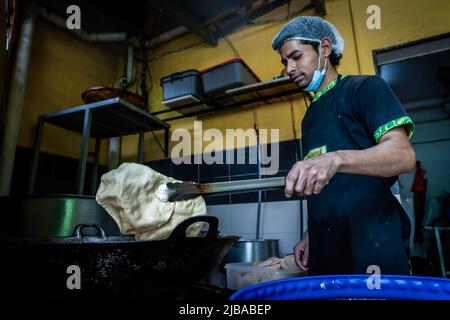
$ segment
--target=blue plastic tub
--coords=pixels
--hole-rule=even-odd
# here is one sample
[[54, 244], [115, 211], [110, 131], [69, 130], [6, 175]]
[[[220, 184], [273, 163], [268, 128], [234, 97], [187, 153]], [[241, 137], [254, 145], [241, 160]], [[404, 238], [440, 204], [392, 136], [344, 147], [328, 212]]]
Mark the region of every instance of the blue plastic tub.
[[407, 276], [381, 275], [379, 283], [379, 288], [368, 289], [374, 286], [373, 280], [370, 275], [333, 275], [331, 276], [318, 276], [302, 277], [278, 280], [263, 283], [243, 288], [233, 294], [230, 299], [233, 300], [302, 300], [343, 299], [347, 300], [358, 299], [386, 299], [409, 300], [450, 300], [450, 280], [442, 278]]

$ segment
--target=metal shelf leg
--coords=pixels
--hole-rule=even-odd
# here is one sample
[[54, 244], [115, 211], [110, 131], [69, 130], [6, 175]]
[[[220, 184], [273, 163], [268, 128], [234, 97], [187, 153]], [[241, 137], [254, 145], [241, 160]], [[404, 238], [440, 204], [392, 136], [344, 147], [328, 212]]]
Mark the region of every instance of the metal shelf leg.
[[144, 144], [145, 140], [144, 137], [144, 132], [140, 132], [139, 134], [138, 147], [138, 157], [137, 162], [143, 164], [144, 162]]
[[83, 129], [81, 146], [80, 155], [80, 159], [77, 178], [77, 194], [83, 194], [85, 179], [86, 170], [87, 156], [88, 158], [89, 140], [90, 136], [91, 126], [92, 115], [90, 109], [86, 109], [84, 116]]
[[38, 119], [35, 140], [34, 139], [33, 154], [32, 163], [31, 174], [28, 189], [28, 195], [30, 195], [34, 193], [34, 189], [37, 172], [38, 165], [39, 159], [39, 155], [42, 139], [44, 122], [40, 119]]
[[94, 194], [95, 194], [97, 187], [97, 180], [98, 170], [99, 158], [101, 143], [101, 139], [97, 138], [96, 141], [95, 145], [94, 164], [92, 176], [91, 181], [91, 193]]
[[164, 155], [166, 159], [168, 157], [169, 147], [169, 128], [165, 128], [167, 129], [164, 129]]

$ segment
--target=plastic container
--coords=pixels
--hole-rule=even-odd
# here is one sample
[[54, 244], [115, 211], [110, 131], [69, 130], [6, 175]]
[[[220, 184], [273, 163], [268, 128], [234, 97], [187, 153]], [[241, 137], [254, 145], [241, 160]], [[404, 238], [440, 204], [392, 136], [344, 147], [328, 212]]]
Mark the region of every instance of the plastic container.
[[203, 88], [199, 71], [191, 69], [181, 72], [174, 73], [161, 78], [160, 82], [163, 92], [163, 99], [162, 103], [170, 108], [175, 107], [188, 105], [194, 103], [198, 103], [197, 105], [177, 110], [181, 113], [186, 114], [210, 108], [208, 106], [200, 103], [204, 98]]
[[231, 295], [230, 300], [326, 300], [332, 299], [347, 300], [365, 299], [363, 300], [383, 299], [406, 300], [450, 300], [450, 280], [443, 278], [409, 276], [381, 275], [378, 288], [374, 286], [374, 282], [370, 275], [333, 275], [329, 276], [308, 276], [297, 278], [273, 281], [244, 288]]
[[296, 277], [300, 276], [302, 272], [298, 270], [293, 270], [273, 269], [253, 266], [252, 263], [230, 263], [225, 265], [226, 272], [227, 276], [227, 286], [229, 289], [238, 290], [242, 288], [261, 283], [271, 281], [278, 279], [282, 279]]
[[236, 58], [212, 67], [201, 71], [201, 75], [203, 86], [203, 90], [206, 96], [211, 97], [224, 93], [226, 90], [255, 83], [260, 82], [259, 78], [254, 73], [241, 58]]

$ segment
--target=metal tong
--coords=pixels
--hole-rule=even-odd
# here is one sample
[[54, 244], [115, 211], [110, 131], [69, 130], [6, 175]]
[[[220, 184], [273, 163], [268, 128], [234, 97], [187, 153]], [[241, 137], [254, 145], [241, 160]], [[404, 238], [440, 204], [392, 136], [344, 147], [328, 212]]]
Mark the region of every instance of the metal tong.
[[256, 191], [261, 191], [282, 188], [285, 186], [285, 177], [271, 177], [273, 178], [255, 179], [221, 182], [204, 184], [191, 182], [178, 182], [163, 184], [159, 187], [156, 193], [157, 196], [160, 200], [169, 202], [186, 200], [194, 198], [201, 195], [209, 195], [213, 194], [215, 195], [239, 193], [243, 191], [247, 192]]

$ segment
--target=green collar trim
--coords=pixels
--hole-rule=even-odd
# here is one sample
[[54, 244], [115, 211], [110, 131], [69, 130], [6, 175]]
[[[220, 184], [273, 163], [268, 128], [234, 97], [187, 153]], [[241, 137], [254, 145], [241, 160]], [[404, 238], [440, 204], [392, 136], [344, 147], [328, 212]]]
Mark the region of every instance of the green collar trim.
[[314, 102], [327, 92], [331, 90], [336, 84], [337, 83], [339, 78], [342, 79], [348, 75], [342, 75], [340, 78], [338, 75], [338, 77], [331, 81], [328, 85], [318, 92], [315, 93], [312, 97], [312, 102]]

